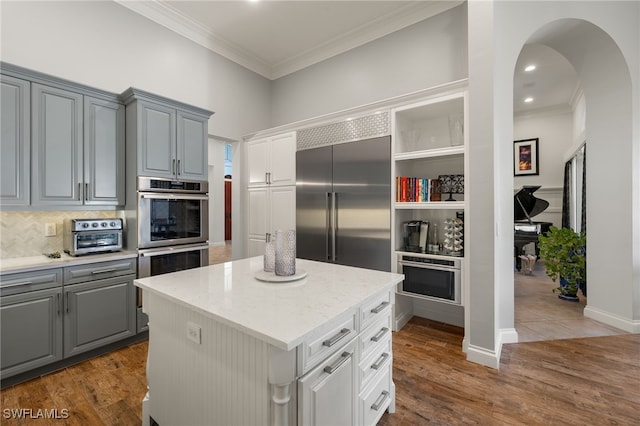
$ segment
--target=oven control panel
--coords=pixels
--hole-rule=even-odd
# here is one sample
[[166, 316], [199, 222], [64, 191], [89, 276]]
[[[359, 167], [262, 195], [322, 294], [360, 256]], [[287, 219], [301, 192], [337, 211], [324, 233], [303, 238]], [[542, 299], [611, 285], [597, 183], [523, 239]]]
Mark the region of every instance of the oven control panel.
[[70, 231], [80, 231], [103, 230], [123, 230], [123, 224], [122, 219], [118, 218], [109, 218], [107, 219], [72, 219], [70, 222]]

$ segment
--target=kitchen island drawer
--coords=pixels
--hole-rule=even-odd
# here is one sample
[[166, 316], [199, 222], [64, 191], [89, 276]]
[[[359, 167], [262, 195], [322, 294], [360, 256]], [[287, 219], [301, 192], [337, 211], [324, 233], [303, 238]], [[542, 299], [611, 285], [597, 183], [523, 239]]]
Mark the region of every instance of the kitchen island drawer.
[[376, 424], [390, 405], [392, 396], [391, 381], [391, 365], [389, 364], [385, 369], [384, 374], [370, 387], [361, 394], [360, 401], [360, 412], [361, 424], [365, 426], [371, 426]]
[[384, 338], [367, 357], [361, 357], [361, 361], [358, 367], [361, 389], [365, 388], [373, 381], [387, 371], [392, 362], [392, 356], [391, 335], [387, 334]]
[[391, 333], [391, 318], [388, 314], [385, 318], [382, 318], [377, 322], [360, 334], [359, 345], [360, 353], [362, 358], [366, 358], [376, 348], [381, 345], [384, 340], [390, 337]]
[[318, 330], [313, 336], [308, 338], [300, 347], [301, 354], [300, 359], [302, 363], [300, 371], [304, 374], [316, 365], [337, 351], [350, 341], [357, 335], [356, 326], [356, 311], [339, 319]]
[[360, 330], [364, 330], [374, 322], [383, 317], [390, 315], [392, 300], [392, 294], [390, 291], [386, 291], [381, 293], [364, 304], [360, 309]]
[[73, 284], [107, 278], [136, 274], [136, 258], [129, 258], [127, 259], [87, 264], [64, 268], [64, 281], [65, 285]]
[[63, 274], [61, 268], [30, 272], [26, 272], [10, 274], [4, 274], [0, 276], [0, 295], [4, 296], [57, 287], [62, 285]]

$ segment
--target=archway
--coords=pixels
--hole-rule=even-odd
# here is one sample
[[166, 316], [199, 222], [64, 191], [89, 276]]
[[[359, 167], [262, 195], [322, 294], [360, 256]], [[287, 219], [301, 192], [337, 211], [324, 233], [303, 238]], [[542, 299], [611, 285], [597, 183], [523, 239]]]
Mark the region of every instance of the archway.
[[586, 317], [623, 329], [630, 327], [621, 318], [633, 318], [633, 271], [631, 262], [623, 262], [624, 253], [631, 255], [634, 243], [632, 233], [616, 232], [616, 230], [633, 228], [633, 185], [632, 174], [633, 158], [632, 135], [632, 87], [628, 66], [619, 48], [609, 35], [600, 28], [584, 20], [572, 19], [562, 19], [543, 26], [529, 37], [526, 44], [535, 43], [549, 47], [564, 56], [575, 69], [584, 93], [584, 129], [579, 128], [580, 120], [573, 120], [573, 139], [568, 151], [575, 150], [584, 140], [588, 141], [589, 151], [586, 178], [586, 191], [588, 227], [587, 269], [589, 292], [589, 301], [583, 312]]

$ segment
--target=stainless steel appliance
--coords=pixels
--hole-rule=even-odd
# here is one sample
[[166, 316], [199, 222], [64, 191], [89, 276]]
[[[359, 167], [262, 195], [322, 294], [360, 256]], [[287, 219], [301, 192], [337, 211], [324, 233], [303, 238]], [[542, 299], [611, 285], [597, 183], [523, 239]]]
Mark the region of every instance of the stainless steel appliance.
[[[208, 200], [208, 181], [180, 181], [160, 178], [138, 177], [137, 229], [138, 257], [138, 277], [141, 278], [200, 267], [208, 265]], [[142, 291], [138, 288], [137, 299], [138, 313], [137, 326], [139, 332], [148, 329], [148, 318], [142, 311]]]
[[66, 219], [63, 223], [63, 250], [72, 256], [76, 256], [93, 253], [99, 253], [122, 250], [123, 244], [123, 224], [122, 219], [116, 218], [111, 218], [107, 219]]
[[404, 243], [404, 250], [411, 252], [419, 252], [423, 253], [426, 252], [428, 241], [429, 222], [420, 220], [414, 220], [403, 223]]
[[405, 278], [401, 286], [401, 292], [412, 295], [416, 295], [441, 301], [447, 301], [457, 305], [461, 304], [461, 259], [446, 259], [440, 258], [405, 255], [401, 255], [398, 261], [398, 273], [404, 274]]
[[391, 263], [390, 230], [391, 189], [390, 180], [390, 136], [297, 151], [297, 189], [296, 193], [297, 215], [297, 257], [386, 271], [390, 271]]
[[138, 248], [164, 247], [173, 245], [184, 244], [202, 243], [208, 241], [208, 181], [178, 181], [169, 179], [138, 177]]

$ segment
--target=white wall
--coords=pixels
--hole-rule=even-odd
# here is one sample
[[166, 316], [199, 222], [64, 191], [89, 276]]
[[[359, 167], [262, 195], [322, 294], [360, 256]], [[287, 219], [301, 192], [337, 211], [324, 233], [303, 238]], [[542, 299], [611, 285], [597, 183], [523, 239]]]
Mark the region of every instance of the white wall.
[[213, 138], [209, 138], [209, 149], [208, 153], [209, 159], [209, 172], [208, 176], [209, 180], [209, 241], [210, 245], [224, 245], [225, 241], [224, 228], [224, 146], [226, 142], [217, 140]]
[[2, 61], [113, 92], [120, 93], [131, 86], [216, 112], [209, 122], [209, 134], [237, 140], [248, 131], [270, 127], [270, 82], [262, 77], [113, 2], [108, 1], [46, 2], [4, 2], [0, 2], [1, 14], [0, 53]]
[[[538, 2], [469, 2], [470, 150], [472, 193], [470, 203], [472, 293], [470, 314], [471, 344], [478, 348], [472, 356], [481, 361], [491, 356], [498, 357], [504, 336], [513, 336], [513, 274], [510, 262], [503, 261], [512, 257], [512, 232], [507, 218], [512, 212], [513, 179], [512, 175], [513, 105], [513, 70], [522, 47], [534, 33], [547, 24], [563, 18], [579, 18], [596, 24], [612, 37], [615, 43], [600, 31], [572, 38], [575, 26], [567, 22], [538, 34], [557, 37], [543, 40], [564, 55], [574, 66], [583, 84], [587, 106], [587, 167], [589, 311], [584, 312], [616, 326], [630, 330], [639, 330], [640, 260], [640, 223], [638, 175], [640, 164], [638, 144], [639, 91], [631, 89], [640, 83], [639, 60], [639, 3], [634, 2], [547, 2], [542, 8]], [[611, 232], [612, 213], [616, 222], [626, 232]], [[612, 180], [618, 183], [614, 190], [608, 183]], [[627, 63], [621, 63], [622, 54]]]
[[445, 12], [357, 48], [277, 80], [273, 82], [272, 126], [281, 125], [334, 112], [431, 87], [467, 77], [467, 54], [466, 3]]

